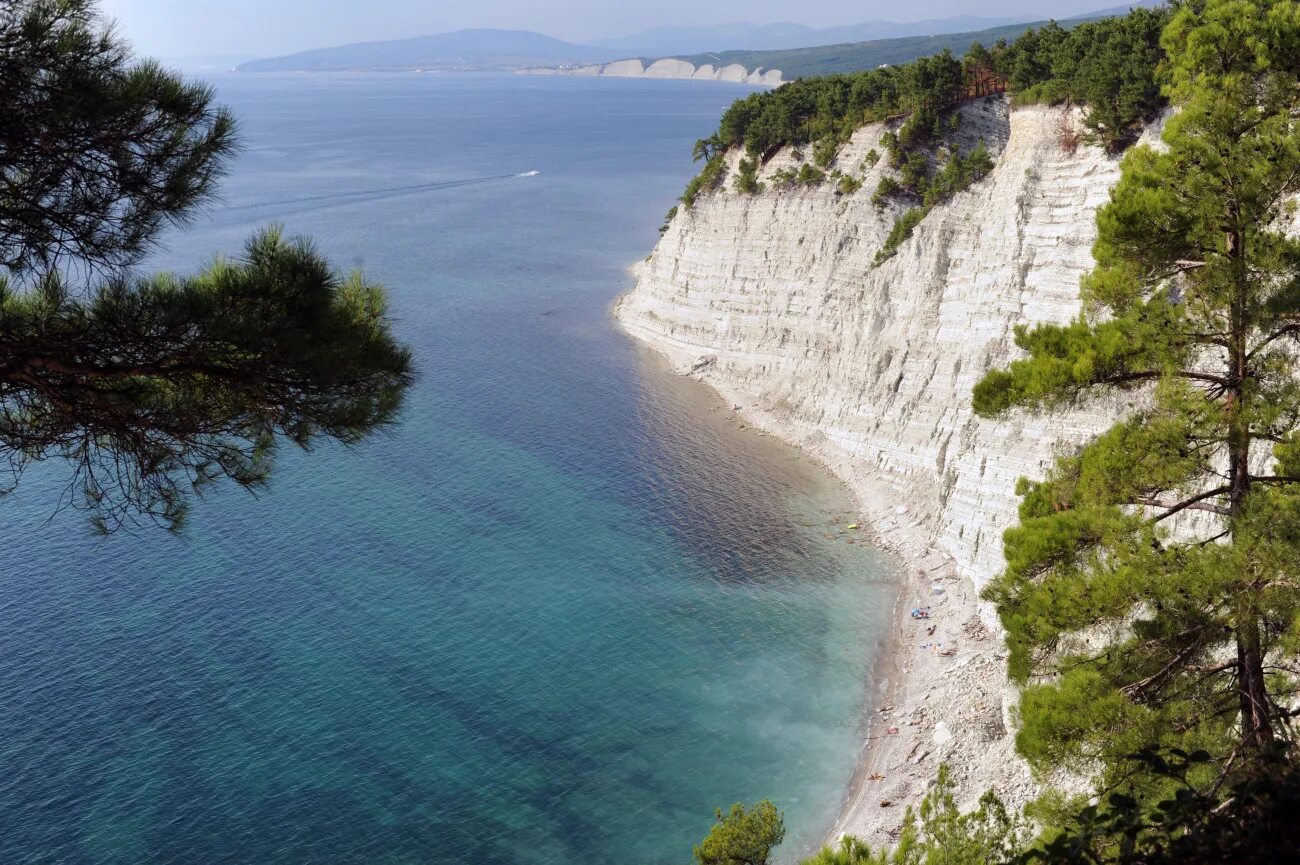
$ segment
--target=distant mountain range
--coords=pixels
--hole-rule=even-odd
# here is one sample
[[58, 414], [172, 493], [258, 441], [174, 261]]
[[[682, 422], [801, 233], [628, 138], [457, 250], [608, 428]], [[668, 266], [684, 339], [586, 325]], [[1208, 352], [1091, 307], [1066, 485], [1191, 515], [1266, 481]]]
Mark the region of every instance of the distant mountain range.
[[[784, 50], [758, 51], [726, 51], [676, 57], [696, 67], [706, 64], [721, 67], [734, 65], [750, 69], [779, 70], [784, 81], [870, 69], [883, 65], [898, 65], [948, 49], [958, 56], [963, 55], [975, 41], [989, 46], [1001, 39], [1013, 41], [1027, 29], [1044, 25], [1048, 21], [1041, 20], [957, 33], [914, 36]], [[1061, 22], [1061, 26], [1068, 28], [1090, 19], [1073, 19]]]
[[[782, 69], [787, 79], [816, 72], [863, 68], [868, 56], [874, 63], [899, 62], [949, 47], [962, 52], [975, 39], [988, 42], [992, 34], [1012, 38], [1033, 22], [1028, 18], [985, 18], [962, 14], [948, 18], [904, 23], [881, 21], [819, 29], [790, 24], [663, 28], [588, 45], [576, 45], [531, 31], [476, 29], [399, 40], [356, 43], [247, 62], [235, 67], [241, 72], [372, 70], [513, 70], [537, 67], [576, 67], [634, 58], [646, 60], [668, 57], [689, 59], [693, 64], [740, 64], [749, 68]], [[1137, 0], [1133, 3], [1067, 19], [1078, 21], [1126, 13], [1133, 6], [1155, 6], [1162, 0]]]
[[[736, 65], [751, 69], [780, 70], [784, 80], [871, 69], [883, 64], [896, 65], [948, 50], [961, 57], [975, 41], [989, 46], [1001, 39], [1012, 41], [1027, 29], [1044, 25], [1047, 19], [996, 26], [980, 30], [909, 36], [781, 50], [756, 51], [734, 50], [674, 56], [696, 66], [707, 64], [718, 66]], [[1131, 4], [1103, 9], [1088, 14], [1059, 19], [1059, 24], [1067, 29], [1089, 21], [1127, 14], [1132, 8], [1160, 6], [1165, 0], [1137, 0]]]
[[174, 56], [162, 55], [157, 58], [161, 63], [188, 73], [203, 74], [217, 72], [227, 72], [242, 63], [249, 62], [257, 59], [256, 55], [244, 54], [216, 54], [214, 55], [186, 55]]
[[722, 50], [758, 51], [792, 49], [921, 35], [936, 35], [987, 29], [1004, 25], [1029, 22], [1036, 19], [1026, 16], [987, 18], [969, 15], [958, 15], [953, 17], [912, 22], [872, 21], [857, 24], [818, 29], [792, 23], [777, 23], [766, 25], [743, 23], [704, 27], [673, 27], [657, 28], [628, 36], [594, 41], [593, 46], [617, 50], [624, 56], [663, 56], [700, 53]]
[[618, 58], [619, 52], [609, 49], [575, 45], [534, 32], [510, 30], [472, 29], [437, 35], [398, 40], [360, 43], [306, 51], [280, 57], [251, 61], [235, 67], [241, 72], [427, 69], [432, 70], [501, 70], [546, 65], [568, 65], [604, 62]]

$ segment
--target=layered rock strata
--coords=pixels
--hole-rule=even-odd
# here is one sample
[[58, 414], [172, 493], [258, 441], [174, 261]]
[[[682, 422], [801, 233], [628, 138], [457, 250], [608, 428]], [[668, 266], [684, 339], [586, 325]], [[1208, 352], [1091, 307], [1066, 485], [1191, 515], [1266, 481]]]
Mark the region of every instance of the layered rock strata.
[[[834, 168], [863, 180], [860, 191], [841, 195], [832, 184], [778, 187], [772, 177], [807, 157], [787, 149], [768, 161], [759, 174], [767, 188], [756, 196], [737, 193], [731, 183], [679, 211], [652, 255], [637, 268], [636, 288], [618, 302], [615, 315], [629, 332], [668, 357], [677, 368], [713, 386], [753, 424], [812, 452], [851, 485], [879, 538], [905, 561], [893, 651], [882, 663], [868, 744], [838, 830], [860, 833], [880, 844], [896, 832], [902, 808], [923, 792], [939, 760], [953, 764], [962, 795], [971, 801], [990, 785], [1015, 804], [1031, 795], [1034, 786], [1012, 748], [1013, 693], [1005, 687], [1002, 645], [990, 610], [977, 610], [977, 593], [1002, 567], [1002, 532], [1017, 519], [1016, 479], [1042, 476], [1056, 454], [1110, 425], [1130, 404], [1115, 402], [1049, 415], [1022, 413], [998, 420], [978, 419], [971, 410], [971, 389], [987, 370], [1017, 357], [1012, 331], [1018, 323], [1065, 322], [1079, 313], [1079, 279], [1091, 266], [1096, 214], [1119, 175], [1118, 160], [1095, 147], [1064, 148], [1061, 127], [1079, 118], [1048, 107], [1010, 110], [1000, 97], [962, 107], [961, 146], [983, 139], [997, 158], [988, 177], [933, 210], [890, 259], [875, 260], [902, 205], [874, 207], [870, 196], [886, 171], [881, 125], [866, 126], [840, 151]], [[934, 633], [906, 619], [906, 608], [939, 589]], [[729, 156], [733, 175], [740, 155]]]
[[781, 70], [748, 69], [740, 64], [717, 66], [709, 64], [695, 65], [687, 61], [673, 58], [666, 58], [653, 61], [647, 65], [640, 59], [625, 60], [604, 64], [570, 68], [520, 70], [526, 74], [540, 74], [636, 78], [706, 80], [769, 86], [779, 86], [783, 81]]

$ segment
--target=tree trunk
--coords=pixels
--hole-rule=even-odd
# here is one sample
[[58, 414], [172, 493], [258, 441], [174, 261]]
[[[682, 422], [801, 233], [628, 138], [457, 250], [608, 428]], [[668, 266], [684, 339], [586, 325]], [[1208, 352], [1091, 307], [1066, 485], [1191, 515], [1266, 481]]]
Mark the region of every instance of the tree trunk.
[[[1250, 456], [1252, 437], [1246, 380], [1250, 374], [1247, 347], [1251, 323], [1247, 317], [1248, 278], [1245, 265], [1244, 237], [1240, 227], [1240, 213], [1235, 203], [1230, 206], [1230, 222], [1234, 226], [1227, 236], [1227, 251], [1236, 271], [1237, 291], [1230, 313], [1229, 377], [1227, 446], [1230, 493], [1229, 528], [1233, 528], [1243, 514], [1250, 489]], [[1238, 692], [1240, 705], [1242, 745], [1248, 759], [1275, 740], [1264, 673], [1264, 655], [1260, 630], [1260, 613], [1253, 585], [1247, 585], [1238, 603], [1236, 627]], [[1247, 574], [1241, 574], [1243, 581], [1249, 578]]]
[[1240, 622], [1237, 629], [1238, 673], [1238, 686], [1241, 711], [1242, 744], [1248, 758], [1274, 741], [1274, 733], [1269, 708], [1269, 696], [1266, 688], [1263, 666], [1263, 655], [1257, 618], [1252, 617], [1249, 622]]

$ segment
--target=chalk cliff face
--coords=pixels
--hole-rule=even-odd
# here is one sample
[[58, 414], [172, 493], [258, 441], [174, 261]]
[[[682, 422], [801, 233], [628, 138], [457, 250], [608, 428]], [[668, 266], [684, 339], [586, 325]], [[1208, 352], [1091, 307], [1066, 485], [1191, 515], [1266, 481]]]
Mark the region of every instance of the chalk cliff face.
[[769, 183], [772, 173], [794, 163], [787, 151], [765, 166], [766, 191], [750, 197], [725, 188], [681, 209], [651, 257], [638, 268], [638, 285], [618, 304], [617, 315], [626, 329], [726, 395], [757, 423], [814, 452], [854, 486], [884, 537], [899, 548], [944, 555], [980, 588], [1002, 568], [1002, 532], [1016, 518], [1018, 477], [1041, 477], [1056, 450], [1110, 425], [1124, 406], [1113, 404], [1048, 417], [1020, 415], [996, 422], [975, 418], [970, 407], [971, 389], [985, 371], [1016, 356], [1012, 328], [1019, 323], [1066, 321], [1079, 312], [1078, 279], [1091, 267], [1096, 211], [1119, 176], [1118, 160], [1086, 145], [1069, 154], [1060, 146], [1061, 109], [1029, 108], [1010, 111], [1000, 98], [963, 107], [962, 135], [985, 140], [997, 157], [990, 176], [931, 212], [891, 259], [872, 267], [897, 211], [873, 207], [870, 199], [887, 161], [870, 162], [884, 127], [862, 128], [838, 156], [838, 168], [864, 178], [860, 192], [838, 196], [829, 184], [781, 190]]
[[739, 63], [718, 67], [708, 64], [697, 66], [685, 60], [666, 58], [653, 61], [648, 66], [638, 59], [572, 68], [534, 68], [519, 70], [525, 74], [566, 75], [587, 77], [596, 76], [630, 78], [705, 80], [772, 86], [779, 86], [783, 81], [781, 71], [757, 68], [751, 71]]

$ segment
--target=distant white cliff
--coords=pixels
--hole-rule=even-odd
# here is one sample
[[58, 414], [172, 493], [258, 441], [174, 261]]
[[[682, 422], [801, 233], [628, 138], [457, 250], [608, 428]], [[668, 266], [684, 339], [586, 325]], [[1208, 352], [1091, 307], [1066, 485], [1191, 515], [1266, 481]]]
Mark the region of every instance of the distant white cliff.
[[778, 86], [783, 82], [781, 70], [747, 69], [744, 65], [734, 64], [718, 67], [707, 64], [697, 66], [685, 60], [668, 58], [654, 61], [648, 67], [639, 59], [617, 61], [612, 63], [560, 68], [537, 68], [518, 70], [523, 74], [590, 76], [718, 81], [769, 86]]

